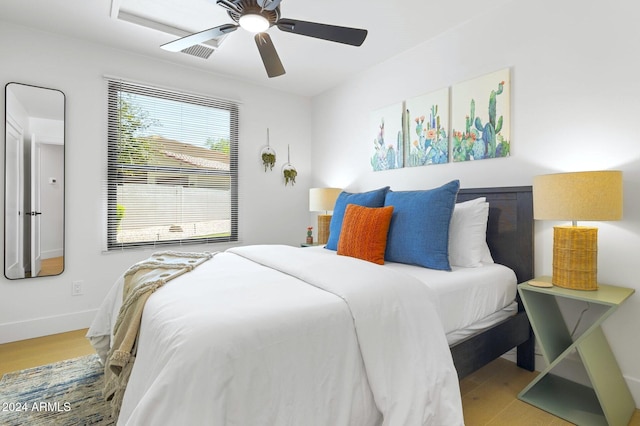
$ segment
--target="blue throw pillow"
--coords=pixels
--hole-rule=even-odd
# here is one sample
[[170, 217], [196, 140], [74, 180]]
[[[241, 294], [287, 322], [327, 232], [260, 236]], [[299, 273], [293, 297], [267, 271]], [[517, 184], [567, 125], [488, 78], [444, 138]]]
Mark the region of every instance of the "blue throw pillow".
[[327, 243], [325, 248], [333, 250], [337, 250], [340, 233], [347, 204], [354, 204], [366, 207], [383, 207], [386, 195], [389, 190], [389, 186], [375, 190], [362, 193], [357, 193], [341, 192], [336, 200], [330, 224], [330, 231]]
[[394, 206], [394, 211], [389, 230], [385, 260], [401, 263], [417, 265], [433, 269], [451, 271], [448, 255], [449, 235], [449, 227], [459, 188], [459, 181], [455, 180], [432, 190], [388, 192], [385, 201], [385, 206]]

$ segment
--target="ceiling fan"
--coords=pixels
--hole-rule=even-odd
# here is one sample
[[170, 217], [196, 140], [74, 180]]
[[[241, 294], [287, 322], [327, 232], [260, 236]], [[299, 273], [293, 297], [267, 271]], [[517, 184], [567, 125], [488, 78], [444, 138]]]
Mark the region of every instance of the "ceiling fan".
[[282, 18], [280, 14], [280, 6], [281, 0], [217, 0], [216, 3], [226, 9], [228, 14], [236, 24], [225, 24], [183, 37], [165, 44], [160, 47], [171, 52], [179, 52], [190, 47], [235, 31], [240, 27], [255, 34], [254, 38], [267, 73], [270, 78], [285, 74], [284, 68], [269, 35], [266, 31], [273, 25], [283, 31], [350, 45], [361, 46], [367, 35], [367, 30]]

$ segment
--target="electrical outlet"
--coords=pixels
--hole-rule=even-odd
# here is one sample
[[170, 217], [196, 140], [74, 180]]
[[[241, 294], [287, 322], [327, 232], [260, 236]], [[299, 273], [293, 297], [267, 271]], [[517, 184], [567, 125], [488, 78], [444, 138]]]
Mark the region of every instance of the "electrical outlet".
[[79, 281], [73, 281], [72, 286], [72, 295], [74, 296], [78, 296], [83, 294], [83, 281], [81, 280], [77, 280]]

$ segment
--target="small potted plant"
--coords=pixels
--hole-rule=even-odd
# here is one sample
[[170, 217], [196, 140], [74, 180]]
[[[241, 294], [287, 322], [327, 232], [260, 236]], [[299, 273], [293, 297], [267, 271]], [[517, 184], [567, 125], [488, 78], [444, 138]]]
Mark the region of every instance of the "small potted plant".
[[263, 151], [261, 155], [262, 160], [265, 171], [266, 173], [267, 169], [272, 170], [274, 165], [275, 165], [276, 159], [275, 151], [268, 147], [266, 147]]
[[294, 166], [290, 162], [290, 149], [288, 145], [288, 150], [287, 163], [283, 164], [282, 170], [285, 181], [285, 186], [291, 183], [292, 187], [295, 183], [295, 180], [297, 175], [297, 171]]
[[286, 165], [288, 166], [284, 168], [283, 173], [285, 181], [285, 186], [289, 183], [293, 185], [295, 184], [295, 180], [297, 175], [297, 171], [296, 170], [293, 166], [289, 165]]
[[311, 226], [307, 227], [307, 232], [306, 243], [309, 244], [313, 244], [313, 236], [312, 234], [313, 228], [314, 227]]
[[273, 166], [275, 165], [276, 159], [276, 152], [270, 147], [269, 134], [269, 129], [267, 129], [267, 145], [262, 149], [261, 153], [261, 157], [265, 172], [269, 169], [269, 170], [273, 170]]

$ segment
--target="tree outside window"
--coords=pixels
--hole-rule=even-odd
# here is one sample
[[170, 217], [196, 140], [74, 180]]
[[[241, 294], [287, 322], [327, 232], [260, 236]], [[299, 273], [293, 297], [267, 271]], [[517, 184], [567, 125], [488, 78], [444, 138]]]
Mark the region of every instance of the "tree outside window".
[[108, 141], [109, 151], [107, 204], [108, 208], [107, 245], [109, 249], [154, 245], [237, 241], [237, 132], [238, 106], [230, 102], [177, 93], [119, 81], [109, 81], [109, 134]]

